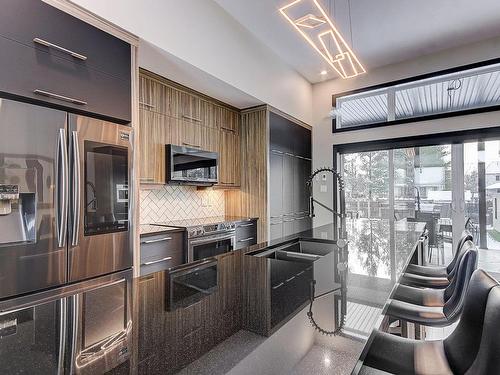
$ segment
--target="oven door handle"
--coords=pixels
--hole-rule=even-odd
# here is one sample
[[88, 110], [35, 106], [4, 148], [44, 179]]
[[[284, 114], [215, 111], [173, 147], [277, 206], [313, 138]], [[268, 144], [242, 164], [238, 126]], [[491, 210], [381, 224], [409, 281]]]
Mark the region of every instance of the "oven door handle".
[[203, 239], [195, 240], [189, 240], [189, 244], [192, 245], [196, 245], [214, 242], [221, 241], [229, 239], [234, 239], [235, 237], [235, 233], [232, 233], [232, 234], [224, 236], [207, 238]]

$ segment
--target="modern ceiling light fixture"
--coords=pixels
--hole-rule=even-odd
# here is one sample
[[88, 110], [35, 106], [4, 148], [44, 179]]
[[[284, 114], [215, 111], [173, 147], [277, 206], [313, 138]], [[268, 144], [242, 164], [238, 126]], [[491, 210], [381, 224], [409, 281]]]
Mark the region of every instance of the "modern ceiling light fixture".
[[340, 76], [345, 79], [357, 76], [367, 72], [328, 16], [324, 8], [320, 5], [319, 0], [295, 0], [279, 9], [279, 11], [336, 72]]

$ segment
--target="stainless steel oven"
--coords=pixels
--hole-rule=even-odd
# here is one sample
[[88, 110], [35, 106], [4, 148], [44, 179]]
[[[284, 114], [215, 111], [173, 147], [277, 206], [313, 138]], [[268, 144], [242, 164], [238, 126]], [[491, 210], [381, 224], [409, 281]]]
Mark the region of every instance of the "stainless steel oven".
[[188, 228], [187, 233], [188, 262], [191, 262], [211, 257], [232, 251], [235, 249], [236, 238], [234, 222], [223, 222], [225, 223], [212, 224], [201, 226]]

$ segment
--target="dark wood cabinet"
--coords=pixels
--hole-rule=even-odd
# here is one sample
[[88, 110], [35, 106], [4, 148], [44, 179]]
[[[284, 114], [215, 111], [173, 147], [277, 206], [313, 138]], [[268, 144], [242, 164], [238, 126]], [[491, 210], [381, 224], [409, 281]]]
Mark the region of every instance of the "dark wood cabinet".
[[131, 50], [129, 44], [42, 1], [36, 0], [3, 0], [0, 15], [0, 35], [41, 51], [49, 53], [53, 56], [63, 58], [81, 66], [94, 69], [123, 80], [130, 80], [131, 74]]
[[311, 221], [304, 218], [308, 214], [309, 204], [309, 191], [306, 182], [311, 173], [312, 168], [311, 155], [311, 131], [275, 113], [270, 112], [270, 148], [269, 152], [270, 158], [270, 219], [270, 231], [271, 239], [293, 234], [311, 228]]
[[235, 249], [239, 249], [256, 244], [257, 242], [257, 220], [256, 219], [250, 220], [240, 222], [236, 224], [236, 240]]
[[269, 112], [270, 134], [270, 147], [271, 151], [279, 151], [311, 159], [312, 155], [311, 142], [312, 142], [310, 130], [280, 115], [273, 112]]
[[141, 268], [140, 272], [141, 276], [160, 271], [183, 264], [186, 260], [185, 243], [184, 238], [185, 232], [170, 232], [159, 234], [143, 236], [140, 241], [141, 245], [140, 248]]
[[137, 373], [142, 374], [172, 374], [177, 372], [232, 335], [242, 328], [242, 254], [237, 251], [218, 256], [218, 290], [193, 305], [173, 311], [167, 311], [165, 305], [167, 288], [166, 277], [166, 272], [158, 272], [136, 279], [136, 288], [138, 305], [137, 332], [138, 340], [137, 351], [138, 364]]
[[131, 122], [131, 52], [130, 45], [41, 1], [33, 0], [7, 0], [2, 3], [0, 15], [0, 64], [2, 68], [0, 72], [0, 91], [6, 94], [28, 99], [33, 102], [88, 115], [92, 115], [124, 123]]

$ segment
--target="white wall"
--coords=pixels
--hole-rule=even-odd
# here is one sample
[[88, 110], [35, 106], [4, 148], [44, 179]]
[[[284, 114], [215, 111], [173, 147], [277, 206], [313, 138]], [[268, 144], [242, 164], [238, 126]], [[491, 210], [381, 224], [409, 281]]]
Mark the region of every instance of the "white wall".
[[[72, 0], [77, 4], [135, 34], [139, 37], [234, 87], [307, 123], [311, 123], [312, 95], [312, 87], [303, 77], [283, 62], [268, 48], [261, 43], [212, 0]], [[168, 77], [174, 81], [176, 77]]]
[[[376, 69], [355, 79], [349, 80], [336, 79], [313, 85], [313, 167], [332, 166], [332, 145], [338, 144], [417, 135], [487, 127], [500, 125], [500, 111], [429, 121], [424, 121], [371, 129], [346, 132], [333, 135], [331, 119], [328, 114], [331, 109], [333, 94], [431, 72], [499, 57], [500, 45], [500, 37], [489, 40], [457, 48], [446, 50], [436, 54], [425, 56], [413, 60]], [[328, 191], [323, 193], [319, 192], [319, 183], [315, 184], [315, 195], [329, 205], [333, 205], [332, 189], [333, 182], [330, 178], [326, 183]], [[314, 225], [319, 225], [331, 222], [332, 217], [321, 209], [317, 209]]]

